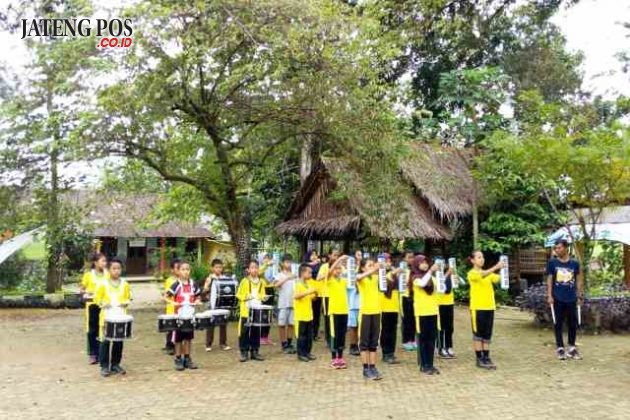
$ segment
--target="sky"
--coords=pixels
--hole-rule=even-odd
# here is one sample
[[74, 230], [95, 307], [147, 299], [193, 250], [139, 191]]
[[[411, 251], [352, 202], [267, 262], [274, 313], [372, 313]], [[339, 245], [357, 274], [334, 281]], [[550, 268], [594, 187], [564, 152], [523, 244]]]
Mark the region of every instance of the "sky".
[[[630, 1], [622, 0], [582, 0], [576, 5], [559, 11], [553, 18], [553, 22], [559, 26], [566, 37], [569, 50], [583, 52], [585, 57], [582, 69], [584, 76], [583, 89], [594, 94], [610, 98], [620, 94], [630, 95], [630, 73], [622, 73], [620, 64], [614, 55], [624, 50], [630, 52], [630, 31], [621, 26], [621, 22], [630, 22]], [[0, 60], [8, 67], [19, 70], [27, 60], [26, 50], [19, 34], [13, 34], [0, 30]], [[92, 166], [87, 182], [98, 181], [98, 172]], [[76, 164], [64, 170], [76, 173], [85, 165]], [[125, 0], [113, 0], [107, 3], [109, 7], [124, 4]], [[4, 9], [9, 0], [0, 0], [0, 10]]]

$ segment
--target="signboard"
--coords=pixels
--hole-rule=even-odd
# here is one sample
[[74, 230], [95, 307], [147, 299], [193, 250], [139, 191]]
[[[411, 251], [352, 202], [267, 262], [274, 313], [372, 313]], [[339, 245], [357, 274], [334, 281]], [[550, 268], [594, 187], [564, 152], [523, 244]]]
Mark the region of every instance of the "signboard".
[[129, 245], [129, 247], [145, 247], [146, 245], [146, 238], [142, 238], [138, 239], [130, 239], [128, 243]]

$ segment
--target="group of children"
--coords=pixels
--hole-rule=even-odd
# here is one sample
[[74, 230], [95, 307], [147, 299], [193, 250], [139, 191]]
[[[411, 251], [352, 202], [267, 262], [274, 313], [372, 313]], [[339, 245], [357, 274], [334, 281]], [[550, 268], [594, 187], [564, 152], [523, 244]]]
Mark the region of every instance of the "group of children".
[[87, 351], [90, 364], [99, 364], [101, 369], [101, 375], [105, 377], [115, 374], [123, 374], [127, 373], [120, 365], [122, 359], [123, 341], [110, 341], [106, 339], [104, 330], [107, 311], [116, 309], [120, 313], [126, 313], [127, 308], [131, 301], [131, 295], [129, 284], [121, 278], [123, 267], [121, 260], [114, 258], [108, 262], [106, 256], [100, 253], [96, 253], [92, 257], [90, 270], [83, 275], [80, 285], [80, 289], [86, 302], [85, 309], [86, 315]]
[[[438, 294], [435, 274], [439, 268], [424, 255], [405, 252], [401, 257], [407, 264], [406, 274], [407, 284], [403, 291], [399, 291], [398, 280], [401, 269], [395, 268], [391, 256], [383, 253], [384, 263], [359, 251], [355, 252], [356, 266], [356, 284], [350, 281], [347, 270], [348, 257], [334, 249], [323, 263], [313, 251], [309, 253], [306, 261], [300, 264], [297, 276], [292, 270], [293, 258], [288, 254], [282, 258], [277, 276], [265, 280], [264, 273], [268, 267], [267, 261], [261, 267], [255, 259], [248, 264], [247, 275], [240, 281], [236, 294], [239, 304], [238, 342], [241, 362], [264, 360], [260, 352], [262, 328], [249, 326], [250, 305], [266, 303], [270, 295], [277, 295], [277, 320], [283, 353], [296, 354], [299, 361], [308, 362], [317, 359], [312, 353], [313, 340], [317, 340], [321, 317], [324, 321], [324, 334], [331, 356], [330, 367], [337, 369], [348, 368], [344, 354], [347, 334], [350, 342], [350, 354], [360, 356], [363, 367], [363, 377], [377, 381], [382, 377], [377, 367], [377, 350], [380, 344], [383, 362], [390, 364], [399, 363], [395, 355], [398, 321], [402, 316], [403, 349], [410, 351], [416, 350], [420, 371], [429, 375], [441, 373], [434, 365], [435, 345], [439, 357], [447, 359], [455, 358], [453, 347], [453, 284], [460, 280], [456, 273], [446, 272], [446, 291]], [[116, 258], [107, 263], [106, 257], [99, 253], [93, 261], [91, 270], [85, 273], [82, 283], [84, 292], [95, 297], [85, 305], [88, 349], [91, 364], [100, 360], [103, 376], [126, 372], [120, 366], [122, 342], [111, 343], [103, 339], [104, 310], [114, 301], [125, 308], [131, 299], [128, 283], [121, 279], [122, 263]], [[467, 276], [470, 287], [470, 308], [474, 348], [478, 366], [487, 369], [496, 368], [489, 355], [495, 306], [493, 284], [499, 281], [498, 271], [503, 267], [501, 262], [484, 271], [484, 255], [476, 250], [469, 258], [472, 267]], [[211, 264], [212, 272], [200, 289], [190, 277], [190, 263], [177, 259], [171, 262], [171, 276], [166, 280], [164, 296], [167, 314], [178, 314], [184, 307], [199, 305], [215, 286], [215, 280], [223, 276], [223, 263], [214, 259]], [[197, 365], [191, 360], [191, 342], [194, 338], [194, 331], [176, 331], [166, 334], [165, 351], [174, 356], [175, 370], [196, 369]], [[228, 351], [226, 325], [220, 327], [220, 347]], [[212, 351], [214, 332], [213, 328], [206, 330], [206, 351]], [[385, 291], [379, 285], [379, 272], [382, 268], [386, 270], [387, 286]], [[292, 345], [295, 334], [297, 349]]]

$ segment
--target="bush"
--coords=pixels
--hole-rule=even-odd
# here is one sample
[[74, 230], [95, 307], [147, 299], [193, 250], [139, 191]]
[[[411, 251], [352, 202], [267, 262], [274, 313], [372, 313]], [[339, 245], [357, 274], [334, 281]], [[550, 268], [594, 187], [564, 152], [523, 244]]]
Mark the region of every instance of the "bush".
[[18, 254], [11, 257], [7, 260], [3, 262], [0, 272], [0, 290], [9, 291], [20, 291], [39, 292], [45, 290], [46, 274], [45, 261], [32, 261], [26, 260], [22, 255]]
[[[595, 329], [601, 329], [613, 331], [625, 331], [630, 330], [630, 292], [620, 289], [605, 288], [589, 290], [582, 308], [582, 323], [584, 327]], [[547, 301], [545, 284], [538, 284], [530, 287], [521, 294], [516, 300], [518, 307], [534, 314], [536, 321], [542, 324], [552, 324], [551, 311]]]

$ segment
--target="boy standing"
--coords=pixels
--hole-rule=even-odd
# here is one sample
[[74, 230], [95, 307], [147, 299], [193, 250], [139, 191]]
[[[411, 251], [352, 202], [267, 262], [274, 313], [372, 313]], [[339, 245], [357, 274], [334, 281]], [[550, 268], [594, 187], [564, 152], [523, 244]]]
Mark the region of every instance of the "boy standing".
[[328, 307], [331, 339], [330, 340], [330, 348], [332, 356], [331, 367], [338, 369], [344, 369], [348, 366], [343, 358], [343, 352], [345, 345], [345, 338], [347, 330], [348, 318], [347, 282], [345, 277], [341, 277], [342, 269], [341, 264], [347, 260], [346, 256], [336, 259], [330, 268], [326, 281], [326, 287], [328, 291], [329, 306]]
[[281, 263], [280, 272], [275, 279], [273, 285], [279, 290], [278, 297], [278, 318], [279, 334], [282, 345], [282, 349], [285, 354], [295, 354], [296, 352], [292, 344], [292, 340], [294, 335], [294, 321], [293, 300], [294, 284], [296, 277], [291, 271], [292, 258], [289, 254], [285, 254], [282, 259]]
[[[223, 270], [223, 262], [219, 259], [213, 259], [211, 263], [211, 272], [205, 282], [202, 294], [205, 296], [209, 296], [210, 308], [215, 309], [218, 284], [217, 281], [221, 278]], [[227, 324], [223, 324], [219, 326], [219, 340], [221, 349], [226, 351], [231, 349], [227, 344]], [[211, 352], [214, 336], [214, 332], [215, 326], [213, 325], [206, 330], [206, 352]]]
[[[167, 298], [167, 292], [171, 287], [177, 280], [179, 276], [179, 267], [181, 260], [178, 258], [176, 258], [171, 261], [170, 265], [171, 275], [165, 280], [164, 285], [164, 297]], [[172, 339], [174, 334], [171, 332], [166, 332], [166, 340], [165, 347], [162, 349], [169, 355], [175, 355], [175, 347]], [[171, 299], [169, 297], [166, 304], [165, 312], [167, 315], [171, 315], [175, 314], [175, 307]]]
[[308, 284], [312, 277], [312, 270], [310, 266], [306, 264], [301, 264], [299, 272], [299, 278], [294, 284], [293, 305], [298, 335], [297, 342], [297, 347], [298, 361], [308, 362], [317, 359], [311, 353], [313, 338], [313, 312], [311, 303], [312, 299], [316, 296], [317, 290]]
[[376, 367], [377, 351], [379, 337], [380, 333], [381, 315], [380, 300], [378, 284], [378, 271], [380, 266], [372, 257], [362, 260], [363, 269], [361, 273], [357, 275], [357, 283], [360, 299], [360, 330], [359, 334], [361, 357], [363, 365], [363, 374], [364, 378], [374, 380], [380, 380], [382, 377]]
[[[197, 286], [190, 278], [191, 267], [188, 262], [182, 261], [179, 266], [179, 274], [180, 278], [175, 282], [167, 292], [167, 296], [173, 299], [176, 311], [178, 315], [188, 312], [192, 315], [194, 312], [192, 309], [197, 302], [201, 291]], [[181, 371], [185, 369], [196, 369], [199, 367], [191, 360], [191, 342], [194, 338], [194, 331], [183, 331], [178, 329], [174, 333], [175, 353], [176, 356], [174, 361], [176, 370]]]
[[253, 260], [248, 265], [248, 276], [242, 279], [239, 285], [236, 297], [240, 302], [239, 344], [241, 354], [240, 361], [245, 363], [248, 359], [248, 351], [252, 360], [259, 361], [265, 360], [259, 353], [260, 343], [260, 327], [251, 327], [247, 325], [249, 314], [249, 309], [252, 303], [259, 303], [265, 300], [266, 296], [265, 291], [265, 281], [259, 277], [259, 267], [257, 261]]

